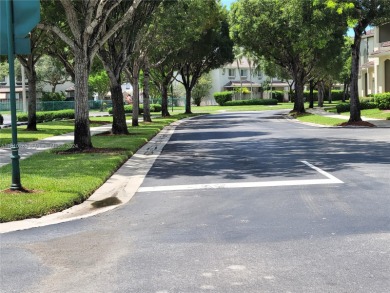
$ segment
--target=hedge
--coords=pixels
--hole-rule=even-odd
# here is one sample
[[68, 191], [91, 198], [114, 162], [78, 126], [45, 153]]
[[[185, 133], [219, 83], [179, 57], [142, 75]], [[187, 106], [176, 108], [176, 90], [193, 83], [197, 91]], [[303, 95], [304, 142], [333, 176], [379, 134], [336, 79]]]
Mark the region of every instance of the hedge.
[[[150, 104], [150, 112], [159, 112], [163, 109], [162, 108], [160, 104]], [[131, 105], [124, 105], [125, 113], [127, 113], [128, 114], [133, 112], [133, 106]], [[140, 105], [139, 108], [139, 114], [142, 114], [143, 112], [143, 105]], [[108, 111], [109, 114], [113, 114], [112, 108], [109, 108]]]
[[272, 98], [277, 100], [277, 101], [281, 103], [284, 102], [284, 91], [272, 91]]
[[215, 92], [214, 95], [213, 95], [216, 101], [220, 106], [224, 106], [226, 102], [231, 101], [232, 101], [233, 92], [231, 91], [226, 91], [222, 92]]
[[[55, 119], [74, 119], [75, 115], [74, 110], [61, 110], [59, 111], [54, 111], [36, 112], [36, 116], [37, 122], [50, 121], [51, 121]], [[28, 114], [26, 113], [22, 113], [17, 115], [17, 120], [20, 122], [24, 122], [28, 121]]]
[[[360, 101], [360, 108], [361, 110], [370, 109], [374, 109], [378, 107], [376, 103], [370, 102], [365, 100], [361, 100], [363, 101]], [[350, 110], [350, 103], [341, 103], [335, 106], [338, 113], [347, 112], [351, 111]]]
[[382, 93], [373, 95], [373, 98], [375, 102], [380, 110], [386, 110], [390, 109], [390, 93], [388, 92], [384, 93]]
[[254, 105], [276, 105], [278, 104], [278, 100], [276, 99], [253, 99], [251, 100], [242, 100], [228, 101], [224, 103], [224, 106], [235, 106]]

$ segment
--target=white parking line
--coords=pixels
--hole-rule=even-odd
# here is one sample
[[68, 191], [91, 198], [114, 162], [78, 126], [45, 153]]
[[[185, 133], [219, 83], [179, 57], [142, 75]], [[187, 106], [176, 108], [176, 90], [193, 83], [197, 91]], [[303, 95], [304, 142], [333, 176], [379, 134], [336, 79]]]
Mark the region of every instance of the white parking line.
[[285, 186], [313, 185], [332, 184], [338, 184], [343, 182], [334, 176], [319, 168], [311, 164], [306, 161], [300, 161], [303, 163], [328, 178], [326, 179], [318, 179], [296, 180], [271, 181], [261, 182], [249, 182], [221, 183], [200, 184], [180, 185], [164, 186], [144, 187], [140, 187], [137, 192], [145, 192], [168, 191], [181, 191], [188, 190], [211, 189], [243, 188]]

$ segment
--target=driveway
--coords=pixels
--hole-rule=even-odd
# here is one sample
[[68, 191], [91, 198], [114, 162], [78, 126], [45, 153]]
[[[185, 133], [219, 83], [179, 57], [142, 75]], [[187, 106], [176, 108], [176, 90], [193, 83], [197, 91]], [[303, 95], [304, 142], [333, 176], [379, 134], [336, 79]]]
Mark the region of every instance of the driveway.
[[1, 235], [1, 292], [151, 292], [155, 293], [230, 292], [387, 292], [390, 285], [390, 183], [389, 130], [379, 128], [320, 128], [285, 120], [280, 112], [267, 112], [227, 113], [200, 117], [188, 121], [179, 126], [148, 174], [143, 184], [130, 202], [117, 209], [91, 218]]

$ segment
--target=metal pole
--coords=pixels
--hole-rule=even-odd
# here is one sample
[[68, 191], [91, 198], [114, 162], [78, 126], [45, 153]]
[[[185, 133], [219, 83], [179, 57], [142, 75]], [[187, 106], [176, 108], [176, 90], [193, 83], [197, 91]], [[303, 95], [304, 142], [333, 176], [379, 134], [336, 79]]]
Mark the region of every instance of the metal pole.
[[6, 0], [6, 9], [8, 24], [8, 60], [9, 66], [10, 88], [10, 95], [11, 115], [12, 137], [11, 153], [12, 167], [12, 183], [10, 189], [13, 190], [20, 190], [22, 189], [20, 177], [19, 157], [18, 150], [17, 133], [16, 110], [15, 82], [14, 56], [14, 34], [13, 30], [14, 26], [13, 19], [13, 9], [11, 0]]
[[23, 112], [27, 113], [27, 100], [26, 93], [25, 76], [25, 69], [23, 65], [21, 64], [22, 83], [22, 90], [23, 106]]

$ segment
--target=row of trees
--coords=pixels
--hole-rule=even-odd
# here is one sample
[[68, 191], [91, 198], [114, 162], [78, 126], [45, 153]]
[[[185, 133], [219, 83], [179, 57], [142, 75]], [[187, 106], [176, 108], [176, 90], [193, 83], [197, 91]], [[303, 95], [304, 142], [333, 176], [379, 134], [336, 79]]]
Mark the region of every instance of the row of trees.
[[32, 54], [27, 56], [18, 56], [19, 61], [25, 66], [29, 83], [29, 115], [28, 130], [36, 130], [36, 82], [37, 78], [36, 65], [40, 58], [45, 55], [52, 56], [61, 63], [75, 84], [75, 130], [74, 145], [81, 149], [92, 148], [89, 124], [88, 95], [88, 81], [91, 71], [104, 68], [110, 83], [110, 88], [113, 105], [113, 118], [112, 133], [117, 134], [124, 134], [128, 132], [126, 123], [121, 86], [124, 77], [132, 82], [134, 92], [132, 126], [138, 126], [139, 89], [140, 75], [142, 73], [144, 104], [144, 120], [150, 121], [149, 100], [148, 88], [151, 82], [160, 90], [162, 97], [162, 116], [168, 116], [168, 90], [176, 72], [181, 73], [178, 79], [186, 88], [186, 113], [191, 113], [191, 92], [201, 76], [211, 70], [233, 60], [233, 43], [230, 39], [227, 12], [218, 1], [191, 0], [187, 1], [157, 0], [127, 0], [109, 1], [103, 0], [75, 1], [63, 0], [41, 1], [41, 22], [32, 33]]
[[[304, 112], [303, 88], [305, 84], [310, 83], [312, 89], [315, 80], [321, 89], [325, 88], [325, 81], [330, 80], [337, 72], [340, 79], [346, 83], [350, 82], [351, 122], [361, 121], [357, 86], [359, 67], [359, 54], [361, 38], [369, 25], [378, 25], [390, 21], [390, 7], [387, 0], [317, 0], [313, 1], [301, 0], [239, 0], [232, 5], [230, 18], [233, 39], [237, 45], [252, 53], [260, 60], [265, 60], [279, 66], [278, 74], [293, 77], [296, 92], [294, 110], [299, 113]], [[348, 27], [352, 27], [355, 33], [353, 43], [344, 37]], [[342, 68], [351, 55], [350, 69]]]

